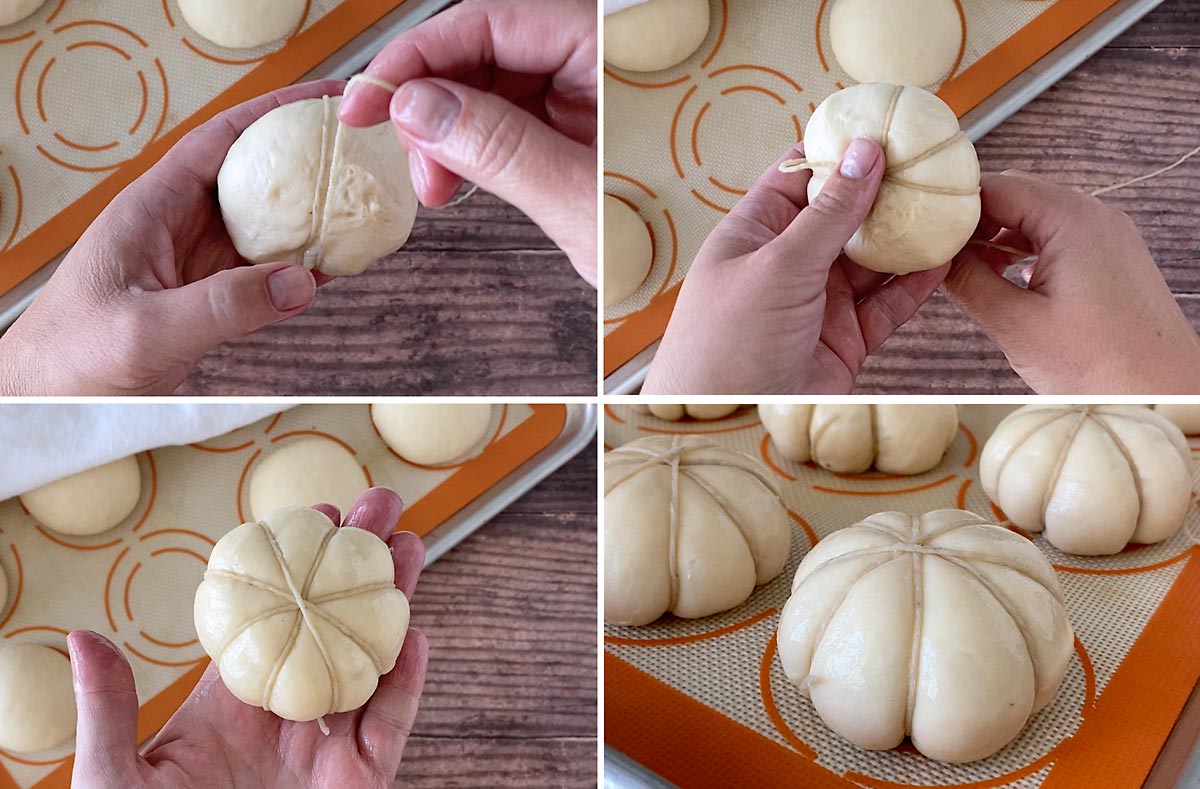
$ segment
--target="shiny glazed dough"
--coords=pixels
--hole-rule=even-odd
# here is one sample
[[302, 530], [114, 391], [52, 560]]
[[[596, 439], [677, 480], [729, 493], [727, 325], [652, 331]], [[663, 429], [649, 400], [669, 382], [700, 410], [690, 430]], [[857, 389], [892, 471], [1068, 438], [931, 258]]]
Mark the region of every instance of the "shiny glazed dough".
[[342, 516], [346, 516], [357, 497], [367, 489], [369, 483], [362, 467], [350, 452], [340, 445], [327, 439], [312, 437], [291, 442], [272, 451], [262, 459], [250, 476], [248, 495], [251, 517], [260, 518], [281, 507], [298, 506], [308, 507], [320, 503], [330, 504], [338, 508]]
[[710, 420], [719, 419], [734, 413], [739, 408], [741, 404], [650, 404], [646, 405], [638, 404], [633, 407], [640, 413], [648, 414], [667, 421], [677, 421], [687, 418], [699, 420]]
[[837, 62], [847, 74], [860, 83], [881, 82], [922, 87], [933, 85], [950, 74], [958, 57], [963, 41], [962, 19], [954, 0], [837, 0], [830, 13], [829, 27], [832, 49]]
[[881, 513], [823, 538], [801, 561], [780, 620], [777, 648], [786, 677], [809, 695], [817, 714], [834, 731], [859, 747], [875, 750], [893, 749], [908, 735], [916, 748], [927, 757], [948, 762], [971, 762], [994, 754], [1017, 736], [1033, 714], [1048, 704], [1058, 691], [1073, 652], [1073, 634], [1054, 569], [1032, 542], [966, 511], [942, 509], [919, 517], [897, 512]]
[[36, 753], [60, 746], [74, 736], [76, 727], [76, 708], [70, 662], [64, 655], [50, 647], [34, 644], [18, 644], [0, 649], [0, 708], [5, 712], [0, 718], [0, 749], [22, 753]]
[[1190, 504], [1192, 488], [1192, 460], [1183, 432], [1163, 416], [1141, 406], [1082, 406], [1041, 404], [1022, 407], [1004, 419], [985, 444], [980, 459], [981, 484], [989, 497], [1015, 525], [1029, 532], [1043, 532], [1047, 540], [1064, 552], [1083, 555], [1115, 554], [1131, 543], [1155, 543], [1173, 536], [1181, 527]]
[[220, 46], [237, 49], [252, 48], [278, 40], [290, 34], [302, 21], [306, 4], [304, 0], [178, 0], [180, 12], [189, 26], [206, 39]]
[[659, 71], [679, 64], [688, 59], [703, 43], [708, 34], [710, 23], [709, 0], [651, 0], [607, 16], [604, 20], [604, 58], [607, 63], [625, 70], [639, 72]]
[[1200, 435], [1200, 405], [1184, 404], [1159, 404], [1154, 407], [1157, 412], [1168, 419], [1187, 435]]
[[339, 124], [336, 115], [341, 96], [293, 102], [273, 110], [248, 127], [231, 148], [218, 174], [218, 195], [224, 222], [239, 254], [251, 263], [291, 261], [334, 277], [360, 274], [373, 262], [399, 249], [407, 241], [416, 218], [417, 202], [409, 172], [408, 159], [389, 122], [360, 130]]
[[492, 409], [491, 404], [423, 404], [389, 403], [373, 405], [371, 409], [372, 420], [386, 444], [405, 460], [422, 465], [439, 465], [460, 459], [483, 440], [491, 423]]
[[604, 528], [604, 618], [613, 624], [646, 625], [669, 612], [684, 618], [700, 618], [733, 608], [746, 600], [757, 585], [770, 581], [782, 571], [790, 552], [790, 521], [775, 482], [761, 463], [745, 454], [728, 450], [695, 436], [655, 436], [634, 441], [606, 454], [604, 465], [605, 505]]
[[0, 26], [5, 26], [15, 24], [31, 16], [45, 4], [46, 0], [0, 0]]
[[363, 706], [375, 691], [380, 676], [393, 669], [410, 621], [408, 602], [394, 584], [394, 567], [388, 546], [373, 533], [358, 528], [336, 528], [322, 513], [301, 506], [274, 511], [260, 522], [244, 523], [222, 537], [214, 548], [194, 602], [195, 627], [204, 650], [217, 662], [224, 685], [243, 702], [266, 709], [287, 720], [306, 721]]
[[621, 303], [636, 293], [649, 274], [653, 260], [653, 246], [650, 234], [645, 223], [636, 212], [620, 200], [610, 195], [604, 195], [604, 307], [608, 308]]
[[60, 533], [75, 536], [87, 536], [101, 533], [118, 525], [133, 512], [141, 496], [141, 473], [136, 456], [130, 456], [64, 478], [23, 494], [20, 498], [30, 515], [47, 528]]
[[831, 471], [842, 473], [860, 473], [873, 466], [883, 472], [907, 475], [924, 473], [937, 466], [953, 442], [958, 430], [957, 406], [951, 405], [897, 405], [873, 404], [851, 405], [764, 405], [759, 406], [760, 417], [776, 449], [787, 459], [801, 463], [811, 461]]
[[933, 94], [919, 88], [873, 83], [853, 86], [830, 95], [813, 114], [804, 133], [805, 155], [814, 172], [807, 189], [810, 201], [816, 198], [851, 142], [857, 136], [879, 141], [886, 156], [885, 178], [870, 214], [844, 248], [847, 255], [862, 266], [880, 272], [900, 274], [937, 267], [947, 262], [964, 247], [978, 225], [980, 214], [980, 170], [974, 146], [961, 132], [959, 123], [952, 110]]

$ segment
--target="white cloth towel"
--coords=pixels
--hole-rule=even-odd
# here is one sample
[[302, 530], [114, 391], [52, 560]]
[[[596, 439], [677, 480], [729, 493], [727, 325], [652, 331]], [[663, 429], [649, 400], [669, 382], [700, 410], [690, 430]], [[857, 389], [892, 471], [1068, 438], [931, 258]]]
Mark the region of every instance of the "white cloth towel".
[[148, 449], [205, 441], [289, 408], [288, 404], [37, 404], [0, 406], [0, 501], [74, 474]]
[[642, 4], [650, 0], [604, 0], [604, 10], [605, 16], [610, 15], [619, 11], [624, 10], [633, 6]]

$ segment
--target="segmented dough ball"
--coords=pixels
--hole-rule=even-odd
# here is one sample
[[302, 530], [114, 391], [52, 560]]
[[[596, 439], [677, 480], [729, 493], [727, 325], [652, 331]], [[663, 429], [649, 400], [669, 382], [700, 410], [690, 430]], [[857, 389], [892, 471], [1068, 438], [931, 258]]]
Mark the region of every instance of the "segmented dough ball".
[[15, 24], [24, 20], [31, 16], [45, 4], [46, 0], [0, 0], [0, 26], [5, 26]]
[[0, 708], [5, 712], [0, 718], [0, 748], [19, 753], [35, 753], [55, 748], [72, 739], [76, 729], [76, 709], [71, 668], [68, 658], [50, 647], [33, 644], [18, 644], [0, 649]]
[[848, 405], [765, 405], [759, 405], [759, 415], [777, 450], [787, 459], [800, 463], [812, 461], [831, 471], [842, 473], [860, 473], [872, 467], [887, 473], [907, 475], [924, 473], [938, 465], [953, 442], [958, 430], [957, 406], [951, 405], [898, 405], [876, 404]]
[[301, 506], [273, 511], [260, 522], [244, 523], [222, 537], [214, 548], [194, 602], [195, 628], [204, 649], [218, 664], [222, 681], [242, 702], [263, 708], [287, 720], [306, 721], [360, 707], [374, 694], [380, 676], [393, 669], [408, 629], [409, 607], [406, 598], [394, 585], [394, 567], [389, 547], [372, 532], [352, 527], [337, 528], [321, 513]]
[[366, 128], [353, 128], [337, 122], [337, 110], [341, 96], [293, 102], [271, 111], [249, 126], [228, 151], [218, 176], [218, 195], [224, 222], [239, 254], [251, 263], [291, 261], [333, 277], [361, 274], [370, 264], [402, 247], [409, 237], [416, 217], [417, 201], [410, 178], [408, 159], [389, 122]]
[[50, 530], [73, 536], [89, 536], [104, 532], [118, 525], [134, 511], [141, 495], [141, 473], [136, 456], [130, 456], [70, 476], [25, 493], [20, 497], [23, 504], [33, 518]]
[[698, 50], [708, 35], [710, 23], [709, 0], [649, 0], [643, 3], [604, 17], [604, 58], [607, 63], [625, 70], [639, 72], [659, 71], [682, 63]]
[[833, 53], [840, 67], [858, 83], [878, 82], [925, 87], [935, 84], [949, 75], [957, 60], [963, 44], [963, 21], [954, 0], [837, 0], [830, 13], [829, 28]]
[[980, 460], [981, 484], [989, 497], [1015, 525], [1029, 532], [1044, 532], [1045, 539], [1064, 552], [1083, 555], [1115, 554], [1131, 543], [1155, 543], [1173, 536], [1182, 526], [1192, 499], [1192, 460], [1183, 432], [1162, 415], [1140, 406], [1082, 406], [1041, 404], [1022, 407], [1004, 419], [986, 442]]
[[1200, 405], [1184, 404], [1159, 404], [1154, 407], [1157, 412], [1168, 419], [1187, 435], [1200, 435]]
[[653, 259], [653, 244], [648, 228], [638, 214], [622, 201], [610, 195], [604, 195], [604, 307], [609, 308], [621, 303], [636, 293], [650, 273]]
[[786, 677], [808, 694], [818, 715], [833, 731], [862, 748], [882, 750], [897, 747], [907, 735], [922, 754], [945, 762], [968, 762], [991, 756], [1014, 739], [1032, 716], [1055, 697], [1067, 669], [1075, 641], [1057, 578], [1049, 562], [1030, 541], [964, 510], [941, 510], [917, 516], [896, 512], [881, 513], [823, 538], [801, 561], [778, 627], [778, 652]]
[[605, 501], [604, 532], [604, 618], [611, 624], [647, 625], [668, 612], [684, 618], [698, 618], [728, 610], [747, 600], [756, 586], [770, 581], [782, 571], [790, 551], [790, 521], [774, 480], [758, 460], [693, 436], [657, 436], [634, 441], [606, 454], [604, 466]]
[[386, 444], [405, 460], [419, 465], [438, 465], [448, 463], [464, 457], [484, 439], [491, 424], [493, 410], [491, 404], [420, 404], [391, 403], [373, 405], [371, 409], [372, 420]]
[[303, 17], [306, 4], [304, 0], [178, 0], [179, 9], [186, 23], [200, 35], [219, 46], [236, 49], [254, 48], [286, 37], [299, 25]]
[[657, 418], [669, 421], [678, 421], [688, 418], [699, 420], [711, 420], [720, 419], [737, 411], [741, 406], [737, 404], [637, 404], [633, 408], [640, 413], [653, 415]]
[[815, 200], [854, 138], [871, 138], [882, 146], [886, 159], [885, 176], [871, 212], [844, 249], [854, 262], [874, 271], [899, 274], [934, 268], [945, 264], [967, 244], [980, 219], [980, 170], [975, 149], [962, 132], [953, 111], [933, 94], [919, 88], [874, 83], [853, 86], [830, 95], [814, 112], [805, 131], [805, 156], [813, 174], [808, 187], [809, 200]]
[[251, 474], [248, 495], [251, 517], [260, 518], [279, 508], [293, 506], [307, 507], [321, 503], [334, 505], [344, 517], [359, 495], [368, 488], [369, 482], [363, 468], [349, 451], [340, 444], [325, 438], [311, 437], [293, 441], [273, 450], [263, 458]]

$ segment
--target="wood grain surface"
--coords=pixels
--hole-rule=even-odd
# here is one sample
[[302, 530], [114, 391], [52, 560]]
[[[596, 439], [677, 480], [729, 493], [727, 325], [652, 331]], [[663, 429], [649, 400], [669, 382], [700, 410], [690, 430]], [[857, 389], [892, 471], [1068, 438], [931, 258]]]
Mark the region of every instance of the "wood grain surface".
[[420, 711], [395, 785], [406, 789], [460, 787], [585, 787], [597, 784], [597, 669], [598, 627], [596, 442], [424, 572], [412, 603], [412, 625], [426, 632], [431, 645], [430, 667]]
[[[1036, 173], [1082, 190], [1092, 190], [1154, 171], [1200, 145], [1200, 0], [1169, 0], [976, 144], [985, 173], [1014, 168]], [[859, 392], [900, 394], [1030, 393], [999, 350], [940, 292], [869, 360], [859, 379]], [[1103, 197], [1133, 216], [1172, 290], [1195, 328], [1200, 329], [1200, 156], [1163, 177]]]

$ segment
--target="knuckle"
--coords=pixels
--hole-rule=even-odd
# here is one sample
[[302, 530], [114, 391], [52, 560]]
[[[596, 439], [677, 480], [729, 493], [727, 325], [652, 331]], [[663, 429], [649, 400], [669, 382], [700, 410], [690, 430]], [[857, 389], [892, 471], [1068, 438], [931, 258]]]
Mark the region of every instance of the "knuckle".
[[526, 146], [526, 139], [529, 133], [529, 125], [511, 108], [507, 108], [490, 127], [476, 122], [472, 124], [473, 129], [472, 134], [477, 143], [474, 147], [477, 152], [479, 172], [486, 178], [494, 178], [509, 170], [519, 163]]

